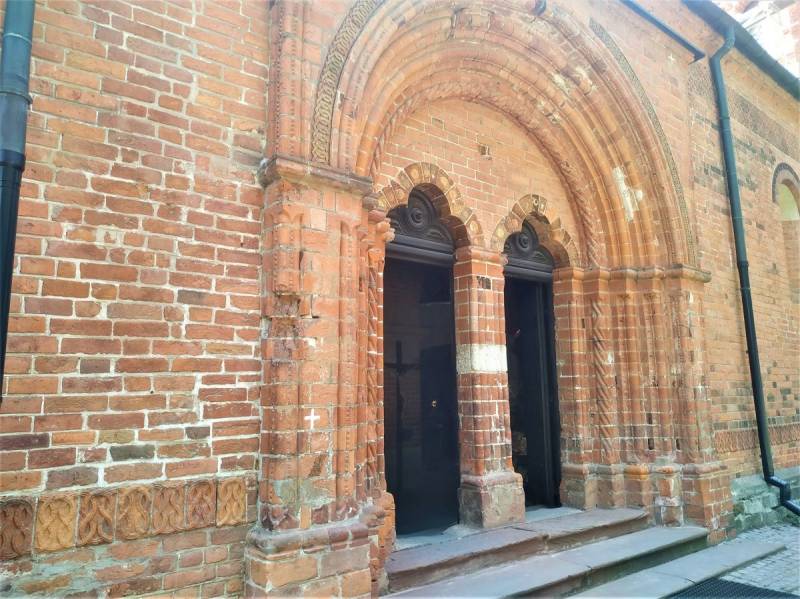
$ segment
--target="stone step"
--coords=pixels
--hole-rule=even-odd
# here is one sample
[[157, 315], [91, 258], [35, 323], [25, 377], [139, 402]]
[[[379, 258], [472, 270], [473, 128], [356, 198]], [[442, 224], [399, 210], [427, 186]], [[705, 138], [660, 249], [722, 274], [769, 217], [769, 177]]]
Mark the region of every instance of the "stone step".
[[685, 526], [673, 528], [655, 527], [552, 554], [537, 555], [396, 593], [392, 596], [413, 597], [467, 597], [554, 596], [565, 595], [584, 588], [604, 583], [617, 577], [694, 552], [705, 546], [707, 533], [705, 528]]
[[647, 526], [647, 514], [640, 510], [624, 509], [595, 509], [557, 517], [541, 519], [477, 533], [433, 544], [396, 551], [387, 559], [386, 568], [389, 592], [396, 592], [441, 580], [456, 574], [462, 574], [534, 555], [556, 551], [641, 530]]
[[784, 549], [784, 545], [780, 543], [750, 542], [718, 545], [615, 580], [582, 592], [574, 597], [599, 598], [635, 597], [643, 599], [659, 599], [682, 591], [701, 582], [721, 575]]

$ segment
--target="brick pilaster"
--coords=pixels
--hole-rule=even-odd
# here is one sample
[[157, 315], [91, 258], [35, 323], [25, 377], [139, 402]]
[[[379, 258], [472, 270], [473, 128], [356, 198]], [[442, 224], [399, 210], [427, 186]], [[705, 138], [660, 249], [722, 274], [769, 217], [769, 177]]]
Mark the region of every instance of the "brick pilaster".
[[524, 516], [524, 498], [521, 477], [513, 471], [505, 337], [503, 265], [499, 254], [474, 247], [462, 247], [456, 253], [456, 263], [454, 268], [455, 286], [457, 358], [461, 459], [460, 513], [462, 522], [473, 526], [488, 527], [521, 520]]
[[367, 352], [358, 349], [365, 340], [359, 326], [365, 324], [367, 244], [369, 222], [361, 201], [370, 188], [368, 182], [285, 158], [275, 158], [266, 166], [262, 179], [267, 191], [264, 224], [264, 287], [262, 345], [266, 380], [262, 396], [262, 461], [258, 526], [250, 532], [246, 558], [248, 592], [255, 595], [278, 592], [359, 595], [371, 592], [370, 544], [383, 522], [384, 510], [366, 491], [366, 455], [370, 424], [364, 399]]
[[611, 334], [611, 300], [609, 290], [609, 271], [598, 269], [587, 273], [585, 281], [585, 303], [590, 325], [590, 371], [593, 383], [595, 422], [599, 440], [595, 453], [598, 490], [598, 505], [605, 507], [616, 507], [624, 505], [624, 477], [621, 456], [617, 386], [614, 369], [616, 359]]

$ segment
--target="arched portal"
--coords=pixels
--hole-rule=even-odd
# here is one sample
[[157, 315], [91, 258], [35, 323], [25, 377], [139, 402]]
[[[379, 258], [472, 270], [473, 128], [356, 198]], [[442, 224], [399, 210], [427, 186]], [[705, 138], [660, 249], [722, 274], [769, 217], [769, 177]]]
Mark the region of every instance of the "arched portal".
[[458, 522], [458, 489], [459, 483], [458, 420], [455, 360], [455, 325], [453, 284], [454, 238], [439, 217], [433, 204], [420, 186], [411, 189], [407, 204], [397, 206], [387, 213], [394, 230], [394, 239], [387, 245], [384, 272], [384, 397], [385, 413], [384, 438], [387, 490], [394, 496], [397, 533], [402, 534], [450, 526]]
[[[663, 148], [650, 119], [616, 60], [591, 30], [560, 8], [518, 0], [476, 0], [457, 7], [447, 0], [364, 0], [352, 4], [326, 50], [313, 101], [310, 137], [294, 137], [290, 145], [308, 160], [292, 175], [304, 184], [323, 170], [332, 188], [373, 186], [362, 195], [364, 211], [347, 239], [357, 240], [362, 274], [357, 286], [346, 272], [340, 288], [357, 295], [370, 326], [356, 333], [369, 340], [369, 351], [357, 357], [366, 367], [361, 385], [375, 414], [366, 435], [366, 473], [361, 486], [361, 461], [354, 463], [355, 500], [390, 506], [382, 441], [390, 424], [382, 419], [385, 392], [391, 384], [382, 366], [397, 359], [388, 346], [385, 275], [391, 276], [391, 250], [403, 241], [387, 245], [387, 217], [400, 230], [399, 212], [388, 215], [419, 187], [450, 235], [454, 258], [455, 354], [460, 442], [459, 507], [461, 520], [482, 527], [520, 520], [521, 478], [514, 472], [508, 396], [507, 333], [504, 320], [504, 243], [528, 223], [555, 261], [552, 272], [560, 402], [564, 410], [562, 500], [577, 507], [648, 506], [662, 522], [682, 520], [684, 500], [697, 510], [704, 502], [713, 455], [701, 357], [702, 335], [688, 320], [702, 313], [703, 273], [697, 272], [690, 223], [664, 161]], [[528, 181], [499, 198], [483, 193], [497, 183], [480, 176], [512, 178], [520, 174], [510, 167], [501, 175], [491, 172], [489, 150], [465, 166], [427, 146], [416, 146], [413, 139], [396, 152], [397, 131], [421, 111], [447, 101], [467, 113], [482, 110], [503, 117], [522, 136], [536, 148], [540, 168], [553, 173], [563, 204], [541, 215], [526, 205], [549, 192]], [[317, 224], [315, 207], [340, 198], [309, 196], [309, 227]], [[441, 118], [418, 124], [420, 132], [443, 127]], [[682, 478], [684, 484], [655, 484], [656, 478]], [[447, 134], [439, 135], [440, 146], [451, 142]], [[298, 253], [301, 265], [314, 253]], [[307, 235], [302, 240], [313, 248], [314, 236]]]
[[503, 251], [506, 257], [504, 299], [512, 456], [515, 471], [522, 477], [526, 505], [542, 505], [548, 507], [560, 506], [560, 424], [557, 385], [552, 275], [555, 261], [549, 251], [540, 244], [537, 234], [529, 223], [525, 222], [520, 230], [510, 235], [506, 241]]

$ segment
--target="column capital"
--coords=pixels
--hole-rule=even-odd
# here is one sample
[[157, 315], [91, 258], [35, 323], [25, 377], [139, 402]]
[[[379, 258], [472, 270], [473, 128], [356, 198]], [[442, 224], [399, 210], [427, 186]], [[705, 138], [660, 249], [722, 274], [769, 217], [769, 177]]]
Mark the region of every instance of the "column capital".
[[261, 185], [266, 188], [278, 181], [289, 181], [296, 184], [317, 188], [328, 188], [352, 193], [356, 195], [371, 197], [373, 188], [371, 179], [354, 175], [348, 172], [293, 157], [276, 154], [269, 158], [263, 158], [258, 168], [257, 176]]

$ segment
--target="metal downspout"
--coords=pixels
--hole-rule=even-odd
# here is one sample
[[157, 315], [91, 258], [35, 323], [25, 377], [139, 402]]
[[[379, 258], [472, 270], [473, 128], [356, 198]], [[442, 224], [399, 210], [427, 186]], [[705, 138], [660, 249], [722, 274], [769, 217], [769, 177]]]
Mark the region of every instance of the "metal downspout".
[[643, 7], [633, 0], [620, 0], [621, 3], [652, 24], [667, 35], [676, 41], [693, 55], [693, 63], [705, 57], [705, 53], [673, 29], [663, 21], [648, 11]]
[[767, 483], [778, 488], [780, 496], [780, 504], [795, 514], [800, 515], [800, 505], [791, 499], [791, 490], [788, 482], [775, 476], [769, 437], [767, 415], [764, 398], [756, 331], [754, 319], [745, 236], [744, 223], [741, 206], [735, 155], [726, 90], [720, 61], [735, 45], [735, 29], [729, 26], [723, 46], [710, 58], [710, 67], [715, 89], [719, 116], [719, 123], [730, 207], [745, 329], [751, 382], [755, 410], [763, 476]]
[[2, 57], [0, 61], [0, 403], [2, 399], [2, 382], [4, 374], [16, 230], [21, 178], [25, 164], [25, 149], [27, 114], [31, 99], [29, 95], [29, 82], [32, 33], [35, 4], [34, 0], [15, 0], [6, 2], [4, 20]]

